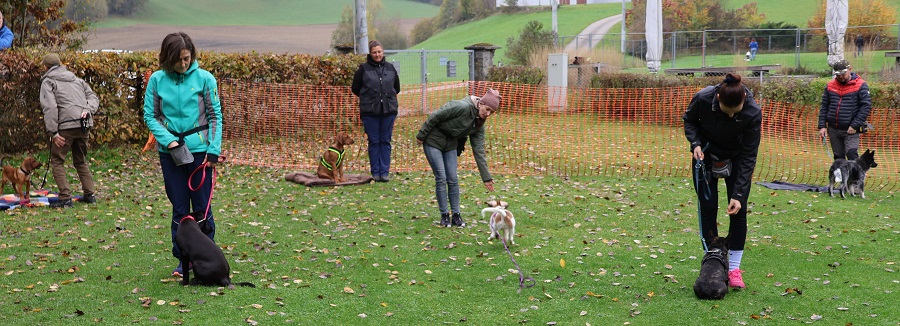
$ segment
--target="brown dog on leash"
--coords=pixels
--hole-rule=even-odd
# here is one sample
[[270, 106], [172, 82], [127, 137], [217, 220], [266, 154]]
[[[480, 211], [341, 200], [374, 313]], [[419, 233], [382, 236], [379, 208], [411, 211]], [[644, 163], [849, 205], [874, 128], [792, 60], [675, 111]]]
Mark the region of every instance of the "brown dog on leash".
[[[42, 163], [37, 161], [34, 157], [27, 157], [22, 163], [19, 168], [7, 165], [2, 166], [2, 177], [0, 177], [0, 193], [2, 193], [7, 182], [10, 182], [13, 187], [14, 191], [19, 197], [21, 199], [29, 200], [30, 196], [31, 174], [42, 166]], [[0, 160], [0, 165], [2, 165], [2, 158]]]
[[344, 146], [349, 145], [354, 143], [353, 139], [345, 133], [340, 133], [335, 136], [334, 142], [325, 152], [319, 163], [317, 174], [318, 178], [331, 179], [337, 183], [341, 183], [346, 181], [343, 175], [343, 166], [345, 151]]

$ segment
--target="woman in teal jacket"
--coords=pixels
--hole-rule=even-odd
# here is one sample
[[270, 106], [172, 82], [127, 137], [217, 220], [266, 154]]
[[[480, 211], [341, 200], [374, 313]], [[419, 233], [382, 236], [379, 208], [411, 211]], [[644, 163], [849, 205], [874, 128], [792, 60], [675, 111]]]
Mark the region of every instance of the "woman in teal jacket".
[[441, 216], [440, 226], [466, 227], [460, 213], [460, 194], [457, 173], [458, 157], [462, 150], [459, 146], [468, 138], [471, 144], [473, 154], [482, 180], [488, 191], [494, 191], [493, 181], [488, 169], [484, 147], [485, 132], [484, 124], [489, 116], [496, 112], [501, 98], [498, 91], [490, 89], [482, 97], [468, 96], [460, 100], [450, 101], [429, 116], [416, 135], [417, 142], [423, 145], [423, 149], [434, 174], [436, 185], [435, 190]]
[[[168, 34], [163, 41], [159, 56], [160, 69], [151, 75], [144, 98], [144, 120], [157, 141], [160, 161], [167, 196], [172, 205], [172, 217], [171, 230], [173, 247], [172, 255], [180, 261], [180, 250], [174, 242], [180, 219], [192, 212], [205, 210], [210, 239], [214, 239], [215, 231], [211, 205], [212, 176], [221, 151], [222, 133], [222, 114], [216, 79], [207, 71], [198, 67], [196, 49], [190, 37], [183, 32]], [[180, 277], [183, 272], [180, 262], [172, 274]], [[192, 173], [202, 167], [203, 171], [197, 171], [193, 179], [189, 179]]]

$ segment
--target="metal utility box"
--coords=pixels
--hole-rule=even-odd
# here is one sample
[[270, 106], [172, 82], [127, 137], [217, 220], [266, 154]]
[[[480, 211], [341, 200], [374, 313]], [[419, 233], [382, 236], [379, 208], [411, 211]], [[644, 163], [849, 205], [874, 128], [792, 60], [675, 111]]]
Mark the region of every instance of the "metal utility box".
[[548, 110], [551, 112], [560, 112], [565, 110], [567, 105], [568, 60], [568, 53], [557, 53], [555, 54], [549, 54], [548, 59]]
[[456, 61], [447, 61], [446, 64], [447, 73], [447, 77], [456, 77], [457, 75], [456, 65]]

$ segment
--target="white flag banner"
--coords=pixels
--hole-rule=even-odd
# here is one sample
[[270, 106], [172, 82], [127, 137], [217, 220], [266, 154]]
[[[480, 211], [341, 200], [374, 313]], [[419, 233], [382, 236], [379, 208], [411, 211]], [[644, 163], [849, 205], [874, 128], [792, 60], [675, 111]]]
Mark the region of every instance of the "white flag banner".
[[849, 16], [849, 0], [827, 0], [826, 5], [825, 27], [828, 37], [828, 54], [827, 59], [829, 67], [844, 58], [844, 44], [845, 34], [847, 29]]
[[647, 0], [646, 13], [645, 36], [647, 43], [647, 51], [646, 60], [648, 69], [654, 73], [660, 71], [663, 43], [662, 9], [661, 0]]

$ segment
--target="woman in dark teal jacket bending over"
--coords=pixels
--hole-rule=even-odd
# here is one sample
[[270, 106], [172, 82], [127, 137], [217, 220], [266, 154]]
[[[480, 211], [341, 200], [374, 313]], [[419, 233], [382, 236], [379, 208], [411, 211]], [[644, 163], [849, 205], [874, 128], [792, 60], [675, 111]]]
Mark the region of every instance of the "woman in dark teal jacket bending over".
[[487, 118], [497, 111], [501, 97], [498, 91], [490, 89], [482, 97], [468, 96], [460, 100], [450, 101], [431, 114], [421, 128], [416, 136], [418, 143], [422, 144], [427, 159], [434, 173], [436, 184], [435, 190], [441, 215], [440, 226], [445, 227], [452, 226], [465, 227], [465, 223], [460, 216], [460, 194], [457, 173], [458, 159], [459, 153], [457, 149], [460, 141], [464, 142], [467, 136], [470, 141], [474, 157], [482, 180], [489, 192], [494, 190], [493, 181], [488, 169], [484, 148], [485, 131], [484, 124]]
[[[151, 75], [144, 98], [144, 121], [156, 139], [167, 197], [172, 205], [172, 218], [171, 229], [173, 246], [172, 255], [180, 261], [180, 251], [174, 240], [181, 218], [195, 211], [205, 211], [210, 232], [206, 235], [214, 240], [215, 228], [211, 206], [212, 174], [221, 152], [222, 134], [222, 114], [216, 79], [207, 71], [198, 67], [196, 49], [191, 39], [187, 34], [180, 32], [167, 35], [163, 41], [159, 56], [160, 69]], [[178, 277], [183, 273], [183, 267], [180, 263], [172, 273]], [[196, 169], [194, 179], [188, 179]]]

